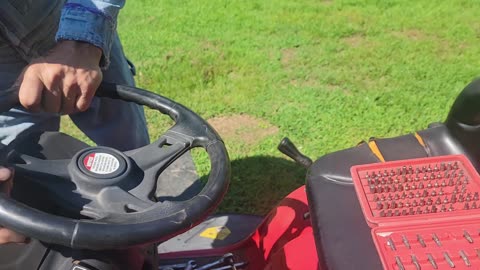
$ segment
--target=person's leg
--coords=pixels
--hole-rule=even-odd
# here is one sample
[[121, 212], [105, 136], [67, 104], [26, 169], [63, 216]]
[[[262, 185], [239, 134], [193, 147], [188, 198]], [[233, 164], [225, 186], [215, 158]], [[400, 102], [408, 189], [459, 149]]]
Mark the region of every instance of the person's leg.
[[[87, 111], [70, 116], [74, 123], [90, 138], [99, 145], [111, 147], [124, 151], [137, 148], [145, 145], [149, 143], [149, 139], [143, 107], [127, 102], [105, 98], [95, 98], [91, 106]], [[124, 55], [120, 41], [116, 35], [113, 43], [111, 54], [111, 63], [108, 69], [104, 73], [104, 81], [131, 86], [135, 85], [132, 73]]]

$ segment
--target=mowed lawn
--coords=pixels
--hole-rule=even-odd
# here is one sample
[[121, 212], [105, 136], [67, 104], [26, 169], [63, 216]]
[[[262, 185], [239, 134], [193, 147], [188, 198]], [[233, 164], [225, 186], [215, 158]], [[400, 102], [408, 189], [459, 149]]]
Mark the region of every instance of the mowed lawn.
[[[282, 136], [289, 136], [308, 157], [316, 158], [330, 152], [350, 147], [369, 137], [386, 137], [399, 135], [425, 128], [429, 123], [444, 120], [454, 99], [467, 83], [480, 74], [480, 6], [477, 1], [406, 1], [236, 0], [129, 0], [120, 15], [119, 30], [127, 56], [137, 65], [137, 85], [168, 97], [189, 107], [216, 126], [226, 142], [232, 163], [232, 185], [220, 210], [264, 214], [281, 198], [304, 183], [305, 170], [295, 165], [275, 149]], [[168, 121], [148, 110], [148, 117], [152, 139], [162, 133]], [[71, 124], [67, 123], [64, 130], [74, 132]]]

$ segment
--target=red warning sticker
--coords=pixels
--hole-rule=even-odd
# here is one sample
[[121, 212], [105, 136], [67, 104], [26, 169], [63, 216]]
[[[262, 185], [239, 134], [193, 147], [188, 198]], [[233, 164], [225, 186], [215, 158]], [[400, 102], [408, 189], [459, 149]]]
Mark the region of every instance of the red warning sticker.
[[101, 174], [109, 174], [115, 172], [119, 167], [119, 160], [111, 154], [103, 153], [91, 153], [84, 157], [83, 163], [86, 169], [94, 173]]

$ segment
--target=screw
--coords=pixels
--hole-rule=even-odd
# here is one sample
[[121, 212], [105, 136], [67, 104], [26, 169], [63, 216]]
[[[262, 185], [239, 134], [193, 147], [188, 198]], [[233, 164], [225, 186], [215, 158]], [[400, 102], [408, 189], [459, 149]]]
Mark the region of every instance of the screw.
[[406, 236], [404, 235], [402, 235], [402, 240], [405, 246], [409, 249], [411, 249], [410, 243], [409, 242]]
[[427, 257], [429, 261], [434, 269], [438, 269], [438, 267], [433, 257], [430, 253], [427, 253]]
[[447, 252], [443, 252], [444, 257], [451, 268], [455, 268], [455, 264], [454, 263]]
[[396, 208], [397, 205], [395, 201], [393, 201], [390, 203], [391, 207], [389, 208], [393, 208], [391, 209]]
[[437, 245], [437, 246], [441, 247], [442, 245], [439, 238], [438, 237], [434, 232], [432, 235], [432, 238]]
[[451, 203], [455, 203], [456, 202], [456, 198], [455, 194], [452, 194], [450, 201]]
[[405, 269], [401, 260], [399, 256], [395, 256], [396, 264], [398, 265], [399, 269], [400, 270], [405, 270]]
[[425, 242], [421, 236], [422, 235], [417, 234], [417, 239], [421, 246], [425, 248], [426, 246]]
[[394, 243], [392, 239], [389, 237], [387, 240], [387, 246], [389, 246], [392, 251], [396, 251], [396, 248]]
[[427, 203], [427, 205], [432, 205], [433, 204], [433, 200], [430, 198], [428, 198]]
[[451, 177], [448, 183], [448, 186], [453, 186], [454, 184], [454, 182], [452, 178]]
[[421, 268], [420, 264], [417, 259], [415, 255], [412, 254], [411, 256], [412, 262], [415, 266], [416, 270], [421, 270]]
[[470, 267], [471, 265], [471, 264], [467, 256], [463, 250], [460, 250], [459, 252], [460, 256], [464, 262], [466, 266]]
[[473, 243], [473, 239], [469, 233], [465, 230], [464, 229], [463, 234], [464, 238], [470, 243]]

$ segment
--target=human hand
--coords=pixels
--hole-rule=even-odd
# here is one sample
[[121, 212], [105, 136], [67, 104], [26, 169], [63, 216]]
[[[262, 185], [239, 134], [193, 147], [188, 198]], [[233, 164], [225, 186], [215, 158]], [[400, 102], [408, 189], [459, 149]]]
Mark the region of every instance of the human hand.
[[31, 111], [37, 112], [40, 111], [69, 114], [88, 109], [95, 93], [101, 82], [103, 77], [99, 64], [102, 54], [101, 49], [88, 43], [73, 41], [60, 41], [46, 56], [35, 59], [25, 70], [20, 78], [19, 100], [22, 106]]
[[[26, 237], [8, 229], [0, 226], [0, 244], [13, 243], [25, 243], [27, 239]], [[4, 167], [0, 167], [0, 191], [8, 194], [11, 190], [13, 185], [13, 172], [9, 169]]]

